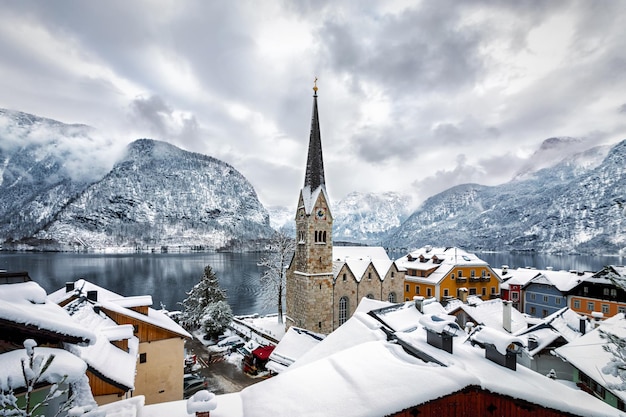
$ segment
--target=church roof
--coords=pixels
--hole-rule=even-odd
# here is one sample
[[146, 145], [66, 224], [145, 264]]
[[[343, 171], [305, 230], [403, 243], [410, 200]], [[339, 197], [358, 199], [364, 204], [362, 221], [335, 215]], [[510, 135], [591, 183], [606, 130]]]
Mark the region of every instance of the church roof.
[[383, 247], [346, 246], [334, 246], [332, 254], [333, 258], [333, 273], [335, 280], [344, 265], [347, 265], [355, 277], [357, 281], [361, 281], [369, 265], [372, 264], [381, 279], [384, 279], [387, 273], [393, 264]]
[[304, 184], [304, 188], [309, 187], [311, 192], [315, 192], [319, 187], [325, 187], [325, 182], [323, 161], [321, 139], [317, 103], [317, 90], [315, 89], [312, 114], [310, 136], [306, 171]]

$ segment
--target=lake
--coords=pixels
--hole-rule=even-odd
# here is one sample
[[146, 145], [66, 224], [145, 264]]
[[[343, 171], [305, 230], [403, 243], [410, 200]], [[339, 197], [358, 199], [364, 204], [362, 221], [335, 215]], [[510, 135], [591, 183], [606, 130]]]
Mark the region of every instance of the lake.
[[[232, 253], [96, 254], [0, 252], [0, 268], [12, 271], [27, 271], [32, 279], [38, 283], [49, 293], [64, 287], [66, 282], [81, 278], [125, 296], [152, 295], [154, 308], [160, 308], [161, 302], [168, 310], [176, 310], [181, 308], [179, 303], [186, 297], [186, 293], [201, 279], [205, 265], [211, 265], [227, 295], [234, 314], [239, 315], [256, 313], [263, 314], [274, 313], [276, 308], [273, 303], [264, 301], [261, 295], [260, 277], [263, 270], [257, 266], [261, 253]], [[531, 266], [540, 269], [551, 267], [555, 269], [596, 271], [609, 264], [624, 265], [624, 259], [620, 257], [598, 256], [486, 253], [476, 254], [496, 269], [504, 265], [514, 268]]]
[[257, 265], [261, 255], [257, 253], [224, 253], [152, 254], [100, 254], [0, 252], [0, 269], [11, 271], [27, 271], [32, 279], [40, 285], [49, 293], [65, 287], [65, 282], [82, 278], [124, 296], [152, 295], [154, 308], [159, 308], [162, 302], [168, 310], [181, 310], [180, 302], [186, 297], [186, 293], [201, 279], [205, 266], [210, 265], [218, 278], [221, 286], [226, 292], [234, 314], [240, 315], [254, 313], [267, 314], [275, 311], [275, 307], [264, 302], [260, 294], [260, 278], [262, 271]]

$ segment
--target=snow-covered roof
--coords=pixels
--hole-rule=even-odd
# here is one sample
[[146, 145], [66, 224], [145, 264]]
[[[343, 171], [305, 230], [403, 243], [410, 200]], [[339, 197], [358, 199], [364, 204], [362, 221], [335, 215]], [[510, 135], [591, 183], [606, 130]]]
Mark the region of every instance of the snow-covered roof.
[[383, 247], [349, 246], [334, 246], [332, 255], [333, 263], [333, 274], [336, 279], [345, 264], [355, 277], [357, 281], [361, 281], [365, 272], [370, 264], [374, 267], [380, 278], [384, 279], [387, 273], [393, 264], [387, 253]]
[[[92, 303], [84, 299], [78, 299], [65, 306], [71, 311], [72, 317], [88, 328], [92, 329], [96, 334], [96, 342], [92, 345], [85, 347], [70, 344], [66, 345], [69, 350], [82, 359], [98, 374], [128, 390], [134, 388], [135, 376], [139, 342], [138, 338], [133, 335], [132, 325], [118, 325], [111, 319], [104, 314], [94, 310]], [[120, 340], [128, 338], [128, 353], [112, 344], [110, 340]]]
[[[67, 375], [67, 382], [73, 382], [77, 381], [84, 376], [87, 366], [85, 362], [71, 353], [62, 349], [35, 346], [34, 351], [35, 357], [41, 356], [45, 359], [54, 354], [54, 358], [48, 368], [41, 376], [40, 380], [53, 384], [59, 382], [60, 377]], [[19, 349], [12, 351], [0, 354], [0, 390], [5, 391], [10, 388], [8, 384], [10, 378], [12, 388], [16, 389], [26, 387], [22, 371], [21, 362], [23, 358], [28, 364], [28, 357], [26, 349]]]
[[[590, 395], [523, 367], [512, 370], [487, 360], [483, 349], [464, 342], [464, 337], [454, 338], [454, 354], [449, 353], [429, 345], [426, 341], [426, 332], [407, 308], [388, 308], [383, 319], [385, 323], [394, 313], [403, 316], [407, 322], [396, 319], [397, 326], [410, 330], [394, 333], [402, 341], [434, 358], [446, 366], [440, 366], [433, 362], [425, 362], [410, 354], [398, 344], [389, 342], [380, 327], [385, 325], [369, 315], [357, 313], [284, 372], [274, 377], [241, 390], [242, 415], [249, 417], [272, 415], [277, 416], [310, 415], [375, 416], [386, 415], [454, 393], [472, 385], [494, 393], [521, 399], [545, 407], [572, 413], [576, 415], [619, 416], [620, 412]], [[519, 342], [515, 337], [496, 332], [493, 339]], [[220, 416], [220, 399], [218, 395], [215, 416]], [[415, 381], [429, 381], [415, 390]]]
[[626, 401], [626, 391], [614, 390], [610, 389], [609, 384], [619, 384], [622, 382], [620, 378], [602, 372], [603, 368], [610, 363], [613, 357], [611, 353], [604, 350], [603, 346], [608, 342], [600, 337], [600, 330], [610, 333], [623, 339], [626, 338], [626, 320], [623, 313], [619, 313], [614, 316], [605, 320], [595, 329], [565, 345], [554, 350], [555, 354], [564, 359], [578, 369], [618, 397], [623, 401]]
[[28, 326], [54, 333], [80, 339], [86, 342], [92, 342], [96, 339], [94, 333], [72, 319], [66, 311], [55, 303], [48, 300], [45, 290], [34, 281], [0, 285], [0, 319], [21, 325]]
[[581, 317], [584, 319], [584, 331], [585, 333], [591, 330], [592, 326], [585, 317], [578, 314], [567, 307], [565, 307], [542, 319], [537, 323], [527, 329], [522, 330], [518, 335], [528, 334], [532, 333], [541, 328], [550, 327], [566, 340], [568, 342], [572, 341], [581, 336], [580, 328], [581, 324]]
[[130, 307], [145, 306], [147, 301], [152, 299], [150, 296], [130, 297], [130, 301], [126, 303], [126, 297], [101, 287], [83, 279], [80, 279], [74, 282], [74, 290], [66, 291], [65, 287], [54, 292], [49, 295], [49, 299], [57, 303], [61, 303], [70, 299], [78, 293], [85, 295], [90, 291], [97, 291], [97, 304], [108, 310], [113, 311], [156, 326], [165, 329], [182, 336], [191, 338], [190, 334], [163, 312], [150, 308], [147, 315], [131, 310]]
[[585, 277], [585, 281], [595, 283], [609, 284], [613, 283], [609, 277], [610, 276], [614, 279], [626, 284], [626, 266], [608, 265], [601, 270], [594, 274], [590, 277]]
[[500, 276], [504, 281], [500, 286], [501, 289], [509, 289], [509, 285], [518, 285], [523, 286], [529, 281], [536, 276], [541, 272], [535, 269], [529, 268], [519, 268], [515, 269], [503, 268], [493, 268], [494, 272]]
[[269, 361], [265, 367], [278, 373], [283, 371], [292, 364], [305, 353], [318, 344], [326, 336], [311, 332], [307, 330], [294, 327], [290, 327], [284, 335], [270, 356]]
[[[302, 188], [301, 193], [302, 196], [304, 209], [306, 214], [311, 214], [318, 199], [321, 193], [327, 202], [330, 201], [324, 185], [321, 185], [314, 190], [311, 190], [310, 186], [307, 185]], [[330, 211], [330, 208], [327, 209]]]
[[[501, 331], [504, 331], [503, 320], [503, 303], [501, 299], [491, 299], [475, 305], [459, 304], [455, 304], [455, 308], [448, 312], [453, 314], [460, 309], [464, 311], [477, 324], [481, 325]], [[511, 306], [511, 329], [514, 334], [527, 328], [527, 322], [525, 316], [516, 309]]]
[[479, 326], [470, 336], [470, 340], [483, 344], [493, 345], [500, 354], [505, 355], [508, 349], [512, 344], [521, 347], [525, 346], [523, 340], [515, 336], [484, 326]]
[[[120, 400], [107, 404], [98, 406], [97, 412], [104, 412], [106, 417], [141, 417], [142, 415], [150, 417], [158, 417], [150, 413], [144, 413], [145, 396], [141, 395], [137, 395], [130, 398]], [[169, 416], [177, 415], [183, 417], [185, 414], [179, 413], [177, 414], [163, 414]], [[184, 407], [185, 401], [179, 401]], [[169, 408], [163, 408], [167, 410]]]
[[540, 271], [539, 270], [537, 275], [527, 282], [524, 286], [527, 287], [535, 283], [553, 286], [563, 293], [569, 291], [584, 280], [591, 277], [594, 273], [590, 272], [564, 271], [562, 270], [557, 271], [551, 270], [544, 270]]
[[[426, 277], [407, 275], [407, 278], [415, 281], [429, 283], [438, 283], [448, 275], [455, 267], [464, 266], [490, 266], [487, 262], [479, 258], [474, 254], [457, 247], [435, 248], [428, 246], [414, 250], [408, 254], [396, 260], [395, 262], [399, 269], [405, 270], [434, 271]], [[500, 280], [496, 273], [496, 279]]]

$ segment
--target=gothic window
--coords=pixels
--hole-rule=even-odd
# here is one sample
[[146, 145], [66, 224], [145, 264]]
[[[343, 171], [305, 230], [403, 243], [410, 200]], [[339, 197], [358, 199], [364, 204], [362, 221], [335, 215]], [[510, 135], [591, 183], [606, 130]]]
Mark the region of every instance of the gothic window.
[[392, 303], [395, 303], [396, 301], [396, 296], [395, 292], [390, 292], [388, 296], [388, 301]]
[[326, 231], [323, 231], [323, 235], [322, 240], [324, 242], [326, 242]]
[[339, 325], [341, 325], [346, 322], [346, 321], [348, 317], [348, 298], [345, 296], [340, 298], [339, 303]]
[[315, 233], [315, 237], [314, 240], [317, 244], [318, 240], [319, 242], [318, 231], [313, 232]]

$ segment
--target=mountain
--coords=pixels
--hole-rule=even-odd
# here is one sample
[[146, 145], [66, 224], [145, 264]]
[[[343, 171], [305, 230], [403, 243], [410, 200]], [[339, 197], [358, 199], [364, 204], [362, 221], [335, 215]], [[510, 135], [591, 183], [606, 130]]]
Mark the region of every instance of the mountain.
[[[75, 168], [68, 165], [76, 157], [67, 146], [63, 152], [57, 151], [64, 133], [80, 132], [73, 136], [74, 140], [84, 139], [90, 128], [63, 124], [18, 112], [3, 112], [0, 116], [0, 188], [0, 194], [4, 197], [0, 203], [0, 240], [6, 248], [21, 248], [26, 245], [49, 249], [93, 249], [116, 248], [145, 249], [181, 246], [202, 249], [225, 249], [240, 248], [271, 235], [269, 217], [250, 183], [230, 165], [209, 156], [185, 151], [167, 143], [146, 139], [133, 141], [110, 171], [94, 179], [76, 175]], [[3, 146], [14, 137], [27, 137], [32, 126], [53, 135], [23, 145]]]
[[401, 225], [410, 213], [409, 209], [411, 201], [410, 197], [396, 192], [374, 193], [362, 193], [354, 192], [349, 194], [335, 205], [331, 207], [334, 218], [333, 231], [333, 240], [338, 241], [343, 241], [356, 243], [380, 245], [381, 241], [391, 232]]
[[[346, 242], [377, 245], [392, 231], [399, 226], [408, 217], [411, 198], [396, 192], [374, 193], [368, 193], [352, 192], [335, 204], [331, 204], [331, 211], [334, 220], [333, 229], [333, 241], [338, 242]], [[280, 229], [289, 235], [295, 235], [295, 208], [288, 208], [277, 206], [268, 208], [273, 229]]]
[[532, 251], [551, 253], [615, 254], [625, 251], [626, 244], [626, 140], [610, 148], [598, 147], [570, 156], [556, 165], [533, 172], [528, 171], [509, 183], [491, 187], [474, 184], [459, 185], [427, 199], [400, 227], [385, 240], [385, 245], [392, 247], [417, 247], [429, 244], [463, 247], [472, 250]]
[[55, 214], [66, 205], [68, 201], [88, 186], [90, 180], [77, 178], [67, 162], [73, 159], [68, 148], [64, 145], [64, 141], [81, 141], [92, 129], [84, 125], [70, 125], [24, 113], [0, 109], [0, 196], [0, 243], [5, 239], [19, 240], [31, 236], [51, 221]]

